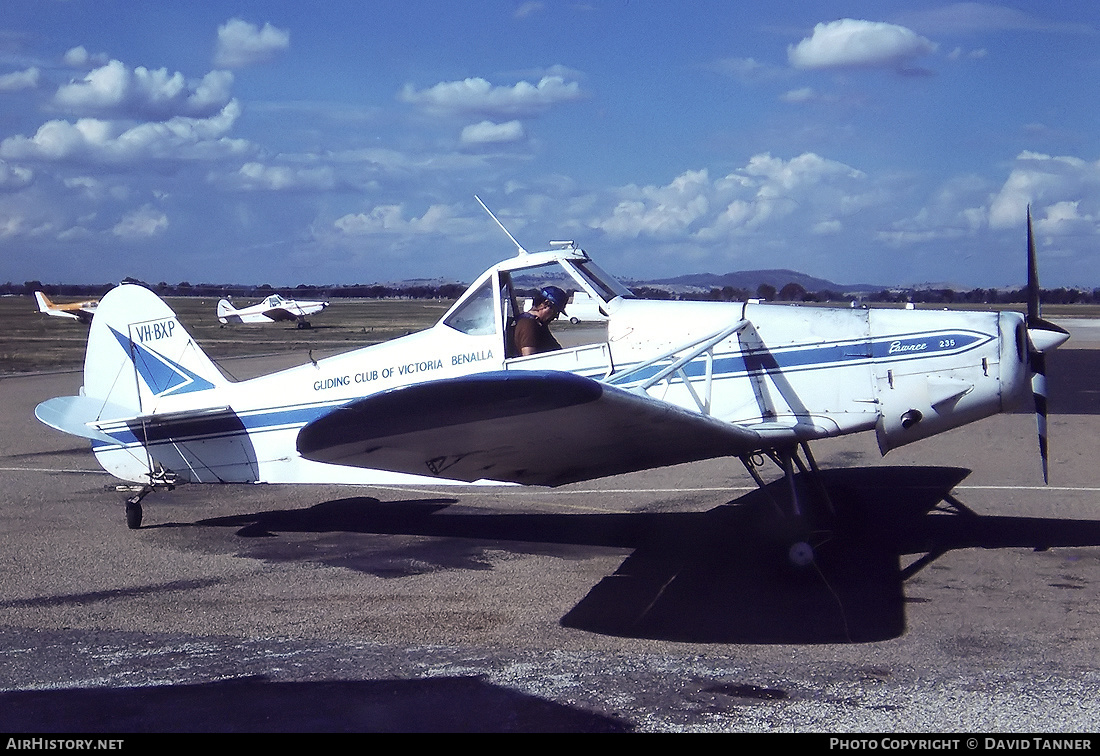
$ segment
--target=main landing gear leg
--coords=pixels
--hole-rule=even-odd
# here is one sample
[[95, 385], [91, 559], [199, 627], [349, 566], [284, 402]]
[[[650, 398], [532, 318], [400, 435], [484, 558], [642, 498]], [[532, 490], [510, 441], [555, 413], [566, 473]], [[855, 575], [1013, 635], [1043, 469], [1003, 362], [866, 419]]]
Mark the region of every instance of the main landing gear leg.
[[[768, 450], [763, 453], [781, 469], [788, 488], [789, 498], [789, 511], [784, 511], [782, 504], [773, 497], [775, 505], [793, 527], [786, 559], [795, 567], [806, 567], [814, 561], [814, 550], [810, 542], [817, 515], [822, 508], [825, 514], [832, 515], [834, 511], [829, 495], [819, 476], [819, 471], [807, 444], [801, 442], [800, 447], [794, 446], [782, 449]], [[766, 484], [756, 468], [764, 462], [761, 455], [740, 457], [742, 462], [759, 487], [766, 490]], [[795, 471], [796, 466], [803, 479], [813, 480], [815, 491], [805, 498]], [[805, 463], [799, 455], [799, 447], [807, 458]]]

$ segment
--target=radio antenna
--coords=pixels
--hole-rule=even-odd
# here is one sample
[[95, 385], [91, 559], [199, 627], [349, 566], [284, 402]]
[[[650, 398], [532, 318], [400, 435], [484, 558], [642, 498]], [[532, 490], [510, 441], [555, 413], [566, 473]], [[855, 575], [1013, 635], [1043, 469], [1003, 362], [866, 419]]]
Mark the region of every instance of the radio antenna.
[[508, 237], [517, 248], [519, 256], [525, 255], [529, 252], [522, 246], [486, 205], [476, 193], [474, 197], [486, 212]]

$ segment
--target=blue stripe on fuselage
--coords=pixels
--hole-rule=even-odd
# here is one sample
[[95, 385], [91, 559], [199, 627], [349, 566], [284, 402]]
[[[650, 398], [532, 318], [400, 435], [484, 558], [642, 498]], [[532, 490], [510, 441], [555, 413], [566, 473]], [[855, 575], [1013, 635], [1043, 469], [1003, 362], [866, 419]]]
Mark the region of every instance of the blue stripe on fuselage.
[[[790, 372], [844, 367], [873, 361], [891, 362], [962, 353], [981, 346], [993, 339], [988, 333], [953, 330], [891, 336], [886, 338], [871, 340], [860, 339], [823, 345], [799, 346], [773, 349], [748, 349], [742, 352], [715, 355], [712, 374], [714, 378], [726, 378], [775, 370]], [[626, 384], [644, 381], [667, 367], [673, 358], [634, 372], [627, 366], [619, 371], [622, 375], [617, 379], [613, 374], [606, 382], [612, 384]], [[706, 375], [706, 361], [700, 357], [684, 366], [683, 370], [689, 378], [700, 378]]]
[[[944, 356], [966, 352], [984, 345], [995, 338], [984, 332], [953, 330], [900, 335], [873, 340], [854, 340], [823, 345], [789, 347], [772, 350], [753, 350], [716, 356], [713, 362], [712, 380], [725, 379], [775, 370], [790, 372], [846, 367], [873, 362], [896, 362], [932, 356]], [[238, 413], [244, 430], [233, 433], [199, 436], [211, 438], [300, 427], [345, 403], [361, 398], [357, 396], [333, 403], [287, 406], [281, 408], [242, 411]], [[625, 365], [620, 371], [619, 381], [614, 374], [605, 382], [628, 384], [641, 382], [668, 366], [666, 361], [635, 372]], [[114, 428], [108, 425], [101, 430], [117, 440], [119, 446], [139, 444], [139, 437], [126, 426]], [[706, 373], [705, 359], [699, 358], [682, 368], [689, 378], [703, 378]], [[93, 441], [93, 448], [101, 449], [112, 445]], [[184, 440], [177, 436], [173, 441]]]

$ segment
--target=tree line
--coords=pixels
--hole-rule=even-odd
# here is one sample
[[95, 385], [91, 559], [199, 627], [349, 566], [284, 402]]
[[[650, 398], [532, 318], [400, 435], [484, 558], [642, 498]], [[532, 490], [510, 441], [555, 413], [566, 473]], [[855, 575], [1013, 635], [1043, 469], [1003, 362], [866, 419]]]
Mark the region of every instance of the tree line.
[[[1027, 288], [1001, 290], [978, 288], [962, 291], [946, 288], [912, 288], [884, 289], [877, 291], [845, 292], [829, 290], [808, 291], [800, 284], [790, 283], [778, 289], [770, 284], [762, 284], [754, 290], [729, 286], [712, 288], [708, 291], [675, 293], [663, 288], [643, 285], [630, 287], [637, 296], [649, 299], [668, 299], [741, 302], [751, 299], [785, 302], [809, 302], [914, 303], [947, 305], [952, 304], [1018, 304], [1027, 302]], [[1100, 288], [1085, 290], [1073, 288], [1042, 289], [1040, 299], [1045, 304], [1100, 304]]]
[[[708, 291], [679, 292], [653, 285], [637, 284], [630, 287], [636, 296], [648, 299], [724, 301], [745, 301], [749, 299], [786, 302], [834, 302], [952, 304], [1019, 304], [1028, 301], [1025, 288], [1007, 290], [978, 288], [962, 291], [946, 288], [906, 288], [854, 293], [828, 290], [808, 291], [800, 284], [789, 283], [779, 288], [763, 283], [755, 291], [729, 286], [712, 288]], [[457, 299], [468, 287], [464, 283], [434, 283], [368, 284], [314, 286], [302, 284], [292, 288], [262, 285], [193, 284], [185, 281], [174, 284], [165, 283], [144, 284], [161, 296], [193, 296], [215, 298], [261, 299], [274, 293], [297, 299], [365, 298], [370, 299]], [[45, 284], [39, 281], [27, 281], [19, 285], [10, 281], [0, 285], [0, 295], [31, 295], [36, 291], [43, 291], [48, 297], [98, 298], [113, 288], [114, 284]], [[1100, 288], [1089, 289], [1063, 288], [1041, 290], [1041, 301], [1046, 304], [1100, 304]]]

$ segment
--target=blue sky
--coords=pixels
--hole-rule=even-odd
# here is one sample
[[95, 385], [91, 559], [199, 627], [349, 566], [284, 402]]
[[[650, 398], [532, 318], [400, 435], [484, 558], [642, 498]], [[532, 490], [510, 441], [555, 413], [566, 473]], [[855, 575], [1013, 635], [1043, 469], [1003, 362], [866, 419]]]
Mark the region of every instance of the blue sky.
[[626, 279], [783, 267], [843, 283], [902, 284], [945, 281], [961, 287], [1018, 286], [1024, 281], [1025, 207], [1033, 206], [1043, 286], [1100, 287], [1100, 4], [1087, 0], [1052, 3], [830, 2], [767, 3], [699, 0], [680, 3], [637, 0], [327, 0], [323, 2], [117, 2], [110, 0], [6, 0], [0, 19], [0, 281], [109, 282], [132, 276], [153, 282], [350, 283], [438, 277], [468, 281], [515, 249], [474, 200], [479, 194], [527, 249], [542, 249], [550, 239], [574, 239], [608, 270]]

